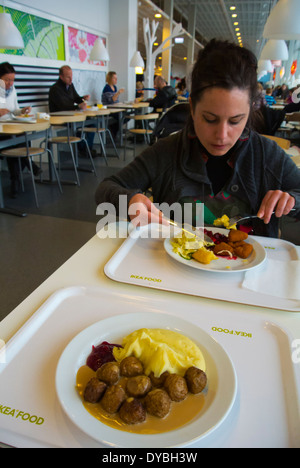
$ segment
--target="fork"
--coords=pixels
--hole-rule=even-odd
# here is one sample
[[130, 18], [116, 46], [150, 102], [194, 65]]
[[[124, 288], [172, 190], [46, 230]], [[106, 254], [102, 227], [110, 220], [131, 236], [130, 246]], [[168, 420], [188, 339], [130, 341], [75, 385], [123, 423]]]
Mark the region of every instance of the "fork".
[[[240, 216], [237, 215], [237, 216], [230, 218], [229, 221], [230, 226], [234, 225], [235, 224], [239, 224], [244, 221], [246, 220], [258, 218], [259, 219], [257, 215], [254, 215]], [[290, 210], [293, 211], [295, 211], [295, 208], [294, 208]], [[272, 215], [276, 213], [273, 210]]]

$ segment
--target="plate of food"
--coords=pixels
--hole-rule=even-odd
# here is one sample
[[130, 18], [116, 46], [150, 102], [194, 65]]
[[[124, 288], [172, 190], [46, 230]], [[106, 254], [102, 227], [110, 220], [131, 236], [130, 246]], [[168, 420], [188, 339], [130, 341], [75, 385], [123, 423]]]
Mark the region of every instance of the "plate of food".
[[183, 264], [196, 269], [222, 273], [229, 272], [238, 272], [250, 270], [262, 264], [266, 258], [266, 252], [263, 246], [253, 237], [242, 231], [235, 229], [226, 230], [226, 229], [212, 227], [208, 229], [203, 229], [200, 233], [199, 240], [181, 233], [178, 237], [165, 239], [164, 244], [165, 251], [175, 260]]
[[180, 318], [166, 314], [148, 312], [142, 313], [122, 314], [105, 319], [90, 326], [74, 337], [64, 350], [58, 362], [56, 374], [56, 389], [58, 398], [65, 413], [76, 426], [94, 440], [111, 447], [169, 447], [188, 446], [207, 436], [217, 429], [224, 421], [233, 407], [237, 391], [237, 379], [233, 364], [229, 356], [220, 344], [202, 329]]
[[36, 116], [33, 114], [24, 114], [16, 115], [12, 114], [13, 119], [20, 122], [26, 122], [35, 123], [36, 121]]

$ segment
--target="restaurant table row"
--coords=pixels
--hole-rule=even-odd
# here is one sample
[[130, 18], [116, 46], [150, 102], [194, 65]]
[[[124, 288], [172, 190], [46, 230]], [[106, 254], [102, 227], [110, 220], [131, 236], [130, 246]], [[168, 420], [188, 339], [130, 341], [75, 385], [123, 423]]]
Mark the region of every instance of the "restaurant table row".
[[[166, 240], [128, 233], [128, 223], [117, 223], [109, 226], [108, 231], [98, 225], [99, 232], [33, 292], [0, 323], [0, 337], [6, 345], [0, 363], [0, 406], [0, 442], [17, 447], [186, 447], [300, 447], [300, 316], [300, 298], [284, 299], [276, 289], [278, 278], [274, 271], [274, 290], [265, 293], [247, 289], [244, 283], [247, 272], [216, 272], [193, 269], [173, 260], [166, 248]], [[203, 411], [185, 428], [152, 435], [131, 433], [112, 429], [88, 415], [75, 391], [76, 369], [94, 346], [103, 341], [121, 340], [127, 333], [150, 325], [154, 328], [169, 328], [193, 338], [202, 350], [207, 361], [208, 389], [204, 396], [205, 404]], [[264, 263], [249, 273], [266, 274], [278, 262], [285, 268], [295, 267], [298, 277], [293, 279], [299, 284], [299, 262], [300, 248], [287, 242], [276, 239], [257, 238], [267, 256]], [[70, 400], [62, 395], [64, 391], [68, 394], [74, 395]], [[16, 417], [18, 411], [22, 411], [21, 417]], [[97, 424], [98, 430], [91, 433]]]

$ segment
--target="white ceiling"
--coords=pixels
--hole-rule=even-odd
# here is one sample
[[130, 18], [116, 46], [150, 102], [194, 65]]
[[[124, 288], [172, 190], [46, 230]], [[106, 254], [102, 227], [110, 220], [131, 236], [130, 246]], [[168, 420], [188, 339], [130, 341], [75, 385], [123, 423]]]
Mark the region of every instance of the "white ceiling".
[[[173, 15], [176, 22], [181, 23], [186, 30], [188, 29], [188, 19], [190, 10], [196, 6], [196, 42], [195, 53], [212, 38], [216, 38], [238, 42], [235, 29], [236, 27], [240, 28], [240, 31], [243, 45], [251, 49], [259, 59], [262, 48], [266, 41], [262, 36], [265, 23], [269, 15], [271, 10], [279, 0], [174, 0], [174, 10]], [[143, 33], [142, 18], [147, 17], [154, 20], [154, 16], [153, 3], [162, 10], [164, 9], [164, 0], [155, 0], [151, 2], [147, 0], [141, 0], [139, 3], [139, 49], [143, 55]], [[186, 45], [174, 45], [172, 52], [172, 60], [178, 62], [182, 62], [187, 53]], [[158, 32], [158, 42], [161, 42], [161, 36], [162, 26], [160, 26]], [[231, 6], [237, 7], [234, 11], [229, 10]], [[232, 18], [231, 14], [237, 14], [237, 18]], [[238, 27], [233, 24], [235, 21], [239, 22]]]

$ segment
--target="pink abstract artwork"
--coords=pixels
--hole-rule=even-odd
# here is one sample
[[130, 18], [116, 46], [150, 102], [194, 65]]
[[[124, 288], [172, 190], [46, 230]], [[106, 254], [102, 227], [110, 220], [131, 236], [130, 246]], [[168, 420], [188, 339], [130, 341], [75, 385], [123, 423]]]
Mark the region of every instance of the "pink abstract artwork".
[[[69, 46], [70, 60], [71, 62], [88, 63], [95, 65], [105, 65], [104, 62], [93, 62], [89, 60], [89, 57], [95, 41], [98, 36], [87, 32], [76, 29], [77, 28], [68, 27], [68, 36]], [[103, 41], [105, 44], [105, 38], [101, 38]]]

